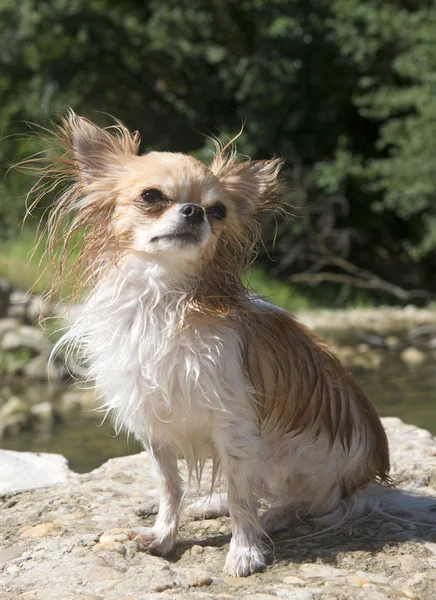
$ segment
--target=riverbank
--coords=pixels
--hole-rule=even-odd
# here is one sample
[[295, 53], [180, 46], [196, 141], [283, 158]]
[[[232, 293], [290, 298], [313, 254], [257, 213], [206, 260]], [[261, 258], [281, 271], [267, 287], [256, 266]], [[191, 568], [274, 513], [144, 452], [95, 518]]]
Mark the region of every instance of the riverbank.
[[[242, 580], [224, 576], [222, 570], [230, 538], [230, 522], [226, 517], [207, 521], [183, 520], [179, 543], [173, 557], [168, 560], [142, 552], [129, 533], [132, 527], [153, 524], [159, 495], [150, 477], [151, 470], [147, 453], [110, 460], [95, 471], [84, 475], [69, 474], [60, 484], [3, 498], [0, 508], [0, 589], [5, 600], [154, 600], [162, 598], [174, 600], [273, 600], [279, 598], [298, 600], [347, 600], [351, 599], [376, 600], [408, 599], [433, 600], [436, 582], [436, 513], [432, 513], [430, 524], [419, 524], [413, 516], [403, 514], [400, 519], [375, 515], [314, 537], [309, 535], [317, 531], [302, 523], [268, 541], [268, 566], [265, 572]], [[413, 485], [415, 494], [426, 496], [436, 493], [436, 440], [426, 431], [407, 425], [396, 419], [383, 419], [392, 452], [393, 476], [401, 480], [403, 487]], [[206, 468], [204, 488], [208, 486], [210, 473]]]
[[[41, 297], [28, 295], [7, 283], [0, 287], [0, 438], [2, 448], [38, 452], [56, 452], [66, 455], [75, 469], [81, 472], [89, 471], [111, 457], [135, 452], [139, 447], [122, 433], [115, 439], [109, 420], [101, 426], [104, 415], [97, 412], [98, 406], [91, 386], [81, 380], [85, 371], [71, 359], [66, 367], [62, 354], [52, 364], [48, 361], [54, 342], [53, 330], [65, 326], [58, 313], [66, 311], [67, 307], [45, 306]], [[377, 308], [307, 311], [296, 313], [298, 318], [327, 339], [342, 362], [353, 374], [373, 401], [382, 416], [398, 416], [404, 420], [436, 432], [436, 310], [408, 306], [404, 308], [381, 307]], [[44, 330], [33, 324], [42, 310], [43, 314], [57, 313], [54, 326]]]

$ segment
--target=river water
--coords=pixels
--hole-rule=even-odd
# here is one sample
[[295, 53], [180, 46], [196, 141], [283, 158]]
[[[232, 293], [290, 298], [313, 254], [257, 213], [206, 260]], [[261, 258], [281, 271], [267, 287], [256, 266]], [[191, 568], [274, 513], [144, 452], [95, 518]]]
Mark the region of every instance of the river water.
[[[355, 367], [352, 372], [367, 394], [373, 401], [380, 415], [400, 417], [404, 422], [414, 424], [436, 433], [436, 356], [434, 352], [426, 354], [426, 359], [421, 365], [407, 366], [400, 358], [399, 353], [385, 351], [382, 355], [381, 365], [377, 368], [371, 369]], [[115, 436], [112, 426], [108, 420], [102, 423], [102, 414], [90, 409], [84, 412], [72, 413], [60, 423], [51, 423], [49, 427], [43, 427], [36, 431], [26, 431], [17, 436], [6, 438], [0, 441], [0, 447], [12, 450], [61, 453], [68, 458], [72, 470], [79, 472], [88, 472], [112, 457], [135, 453], [140, 450], [140, 446], [132, 437], [128, 439], [124, 433]], [[43, 398], [53, 394], [53, 390], [45, 390], [42, 386], [36, 395]]]

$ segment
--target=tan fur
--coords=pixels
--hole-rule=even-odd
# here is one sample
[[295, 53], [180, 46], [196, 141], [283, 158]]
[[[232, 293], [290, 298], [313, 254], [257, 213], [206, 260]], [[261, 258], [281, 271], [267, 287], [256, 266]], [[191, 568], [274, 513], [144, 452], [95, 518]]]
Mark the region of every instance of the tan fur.
[[371, 443], [368, 453], [370, 457], [365, 470], [360, 473], [361, 478], [354, 481], [354, 490], [347, 486], [348, 494], [373, 480], [388, 481], [389, 459], [387, 438], [374, 407], [355, 381], [330, 351], [325, 343], [283, 310], [270, 311], [260, 308], [241, 315], [239, 324], [242, 328], [244, 341], [244, 360], [246, 372], [256, 392], [257, 408], [263, 437], [277, 440], [289, 433], [296, 435], [310, 430], [316, 439], [321, 433], [327, 433], [330, 444], [339, 441], [346, 450], [350, 447], [352, 435], [359, 437], [364, 444], [369, 431]]

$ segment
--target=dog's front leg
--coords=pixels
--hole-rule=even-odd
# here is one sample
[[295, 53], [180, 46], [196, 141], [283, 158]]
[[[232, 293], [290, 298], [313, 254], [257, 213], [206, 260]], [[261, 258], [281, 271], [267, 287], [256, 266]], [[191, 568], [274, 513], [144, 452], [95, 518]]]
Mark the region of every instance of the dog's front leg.
[[150, 452], [153, 464], [153, 471], [158, 483], [160, 496], [159, 511], [154, 526], [150, 528], [138, 527], [133, 530], [142, 548], [149, 548], [163, 554], [169, 554], [174, 546], [178, 532], [179, 518], [182, 496], [182, 486], [177, 461], [177, 455], [174, 449], [168, 445], [152, 444], [147, 444], [147, 448]]
[[226, 574], [238, 577], [244, 577], [255, 571], [265, 568], [265, 562], [262, 550], [261, 531], [257, 513], [257, 504], [252, 491], [255, 474], [259, 464], [259, 459], [263, 452], [263, 445], [258, 435], [254, 424], [248, 424], [240, 421], [236, 423], [228, 423], [225, 427], [220, 427], [216, 442], [219, 452], [222, 466], [226, 473], [228, 482], [228, 506], [231, 519], [232, 537], [224, 568]]

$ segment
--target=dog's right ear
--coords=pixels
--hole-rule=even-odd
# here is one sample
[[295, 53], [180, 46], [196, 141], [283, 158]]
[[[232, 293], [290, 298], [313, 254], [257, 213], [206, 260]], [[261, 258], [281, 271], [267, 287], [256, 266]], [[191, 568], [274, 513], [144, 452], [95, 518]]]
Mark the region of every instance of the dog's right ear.
[[78, 176], [86, 180], [100, 178], [110, 172], [123, 156], [137, 155], [139, 150], [139, 132], [130, 133], [128, 129], [119, 122], [115, 125], [107, 129], [100, 128], [89, 120], [76, 114], [71, 110], [62, 121], [60, 127], [60, 132], [67, 146], [67, 151], [75, 165]]

